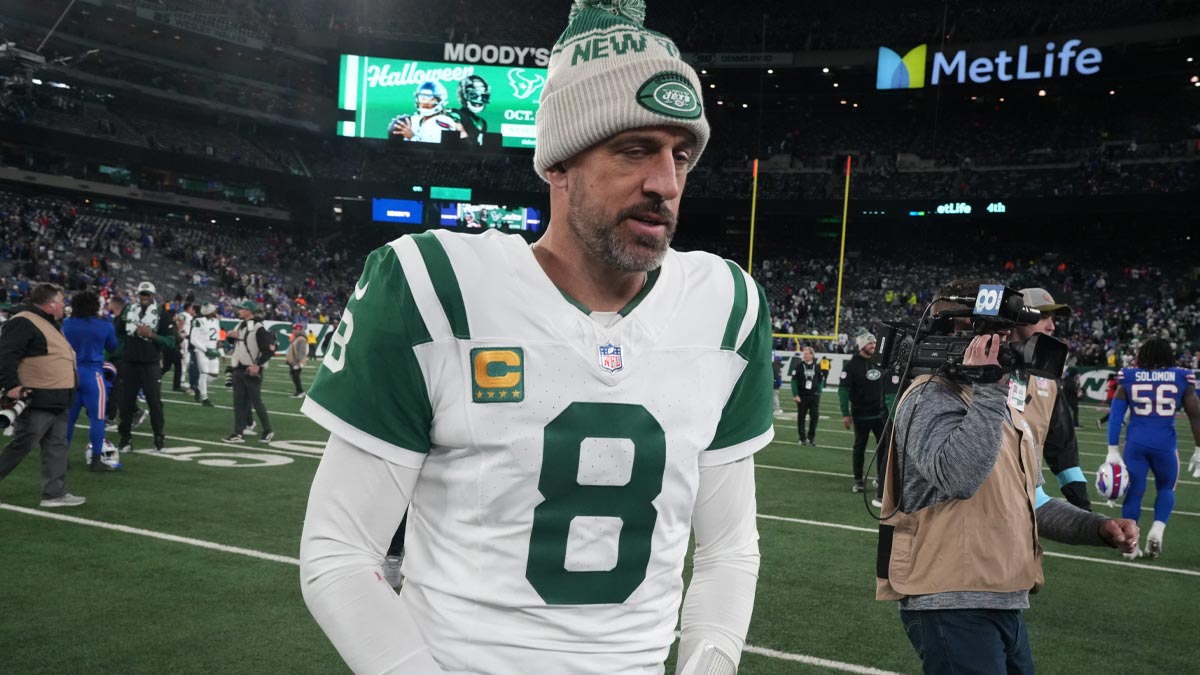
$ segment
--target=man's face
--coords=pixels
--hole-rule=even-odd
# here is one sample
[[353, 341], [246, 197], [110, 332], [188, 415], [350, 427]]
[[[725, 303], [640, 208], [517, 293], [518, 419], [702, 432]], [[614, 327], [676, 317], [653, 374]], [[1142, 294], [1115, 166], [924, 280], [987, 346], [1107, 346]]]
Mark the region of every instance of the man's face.
[[584, 151], [564, 164], [567, 176], [568, 209], [567, 224], [589, 254], [611, 268], [627, 272], [646, 272], [660, 266], [675, 232], [680, 199], [683, 192], [689, 160], [695, 150], [695, 141], [690, 133], [675, 127], [653, 127], [622, 132]]
[[1033, 325], [1017, 326], [1013, 328], [1013, 332], [1012, 339], [1018, 342], [1024, 342], [1028, 340], [1036, 333], [1043, 333], [1049, 336], [1053, 336], [1056, 327], [1053, 316], [1047, 312], [1040, 321]]
[[64, 295], [60, 292], [55, 295], [51, 302], [51, 308], [50, 312], [56, 320], [62, 320], [64, 315]]
[[250, 319], [253, 315], [252, 311], [248, 309], [239, 307], [237, 311], [238, 318], [242, 320], [246, 320]]
[[110, 300], [108, 304], [109, 311], [115, 316], [119, 316], [123, 311], [125, 307], [124, 303], [114, 300]]
[[862, 355], [866, 358], [871, 358], [875, 353], [877, 345], [876, 341], [872, 341], [868, 343], [860, 350]]
[[809, 364], [813, 363], [814, 357], [814, 351], [810, 348], [805, 348], [802, 353], [802, 359], [804, 363]]
[[143, 307], [147, 307], [153, 303], [154, 294], [146, 293], [139, 293], [138, 298], [139, 304]]

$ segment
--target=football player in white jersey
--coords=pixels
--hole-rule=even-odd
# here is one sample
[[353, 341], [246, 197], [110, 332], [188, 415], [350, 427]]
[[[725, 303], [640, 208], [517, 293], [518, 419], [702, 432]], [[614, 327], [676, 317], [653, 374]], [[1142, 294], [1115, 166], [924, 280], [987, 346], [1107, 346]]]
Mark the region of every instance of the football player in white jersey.
[[[492, 229], [477, 235], [436, 231], [401, 238], [371, 253], [302, 410], [332, 433], [312, 487], [301, 543], [301, 584], [309, 610], [354, 672], [613, 675], [662, 673], [679, 624], [678, 673], [735, 674], [753, 607], [759, 562], [753, 455], [773, 438], [770, 318], [762, 289], [736, 265], [705, 253], [679, 253], [670, 248], [685, 180], [709, 140], [696, 75], [669, 39], [641, 27], [645, 7], [637, 0], [580, 0], [552, 54], [538, 114], [535, 169], [551, 186], [551, 223], [536, 245]], [[380, 571], [385, 552], [407, 507], [403, 589], [395, 595]], [[682, 573], [690, 532], [695, 536], [692, 579], [684, 597]], [[591, 52], [598, 41], [620, 47]]]
[[389, 138], [428, 143], [442, 143], [442, 132], [457, 132], [461, 138], [465, 138], [466, 134], [461, 123], [454, 117], [446, 113], [447, 90], [440, 82], [429, 81], [420, 84], [414, 96], [417, 109], [415, 114], [397, 116], [389, 124], [388, 130]]
[[211, 302], [203, 304], [200, 311], [201, 316], [193, 320], [189, 339], [193, 347], [193, 356], [196, 360], [199, 373], [197, 384], [196, 400], [206, 407], [214, 406], [208, 398], [208, 385], [220, 373], [220, 353], [219, 348], [221, 328], [216, 306]]

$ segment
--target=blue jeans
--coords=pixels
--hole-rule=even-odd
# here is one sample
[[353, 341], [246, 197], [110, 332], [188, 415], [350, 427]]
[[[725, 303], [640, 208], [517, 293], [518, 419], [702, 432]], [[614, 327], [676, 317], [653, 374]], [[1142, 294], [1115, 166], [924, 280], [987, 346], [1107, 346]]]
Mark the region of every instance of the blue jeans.
[[1026, 627], [1021, 610], [982, 610], [943, 610], [915, 611], [901, 610], [901, 619], [908, 637], [922, 662], [924, 675], [1033, 675], [1035, 671]]

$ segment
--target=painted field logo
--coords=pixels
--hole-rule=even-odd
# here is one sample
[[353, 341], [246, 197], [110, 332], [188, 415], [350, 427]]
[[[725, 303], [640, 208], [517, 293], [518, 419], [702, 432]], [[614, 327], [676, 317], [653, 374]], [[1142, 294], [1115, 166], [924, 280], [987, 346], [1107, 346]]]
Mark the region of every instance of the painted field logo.
[[703, 114], [701, 100], [689, 80], [680, 73], [666, 71], [653, 76], [640, 87], [636, 95], [636, 100], [641, 106], [654, 113], [670, 117], [687, 120], [698, 119]]
[[523, 352], [522, 348], [477, 348], [471, 350], [472, 398], [477, 403], [519, 402], [523, 400], [524, 389]]
[[877, 89], [881, 90], [898, 89], [910, 89], [923, 88], [925, 84], [925, 68], [927, 48], [926, 44], [921, 44], [911, 50], [902, 57], [896, 52], [886, 47], [880, 47], [878, 56], [877, 79]]

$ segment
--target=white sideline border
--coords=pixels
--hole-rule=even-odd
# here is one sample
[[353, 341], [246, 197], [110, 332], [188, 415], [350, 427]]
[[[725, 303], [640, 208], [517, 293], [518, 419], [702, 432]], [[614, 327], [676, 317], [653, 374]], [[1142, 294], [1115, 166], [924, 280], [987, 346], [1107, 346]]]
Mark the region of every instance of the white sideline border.
[[[266, 561], [299, 566], [299, 559], [192, 538], [168, 534], [149, 530], [88, 519], [52, 512], [0, 503], [0, 510], [7, 511], [75, 524], [88, 526], [171, 542], [185, 544], [209, 550], [245, 556]], [[858, 675], [903, 675], [895, 672], [807, 655], [790, 653], [747, 644], [743, 647], [745, 652], [780, 660], [802, 663]]]

